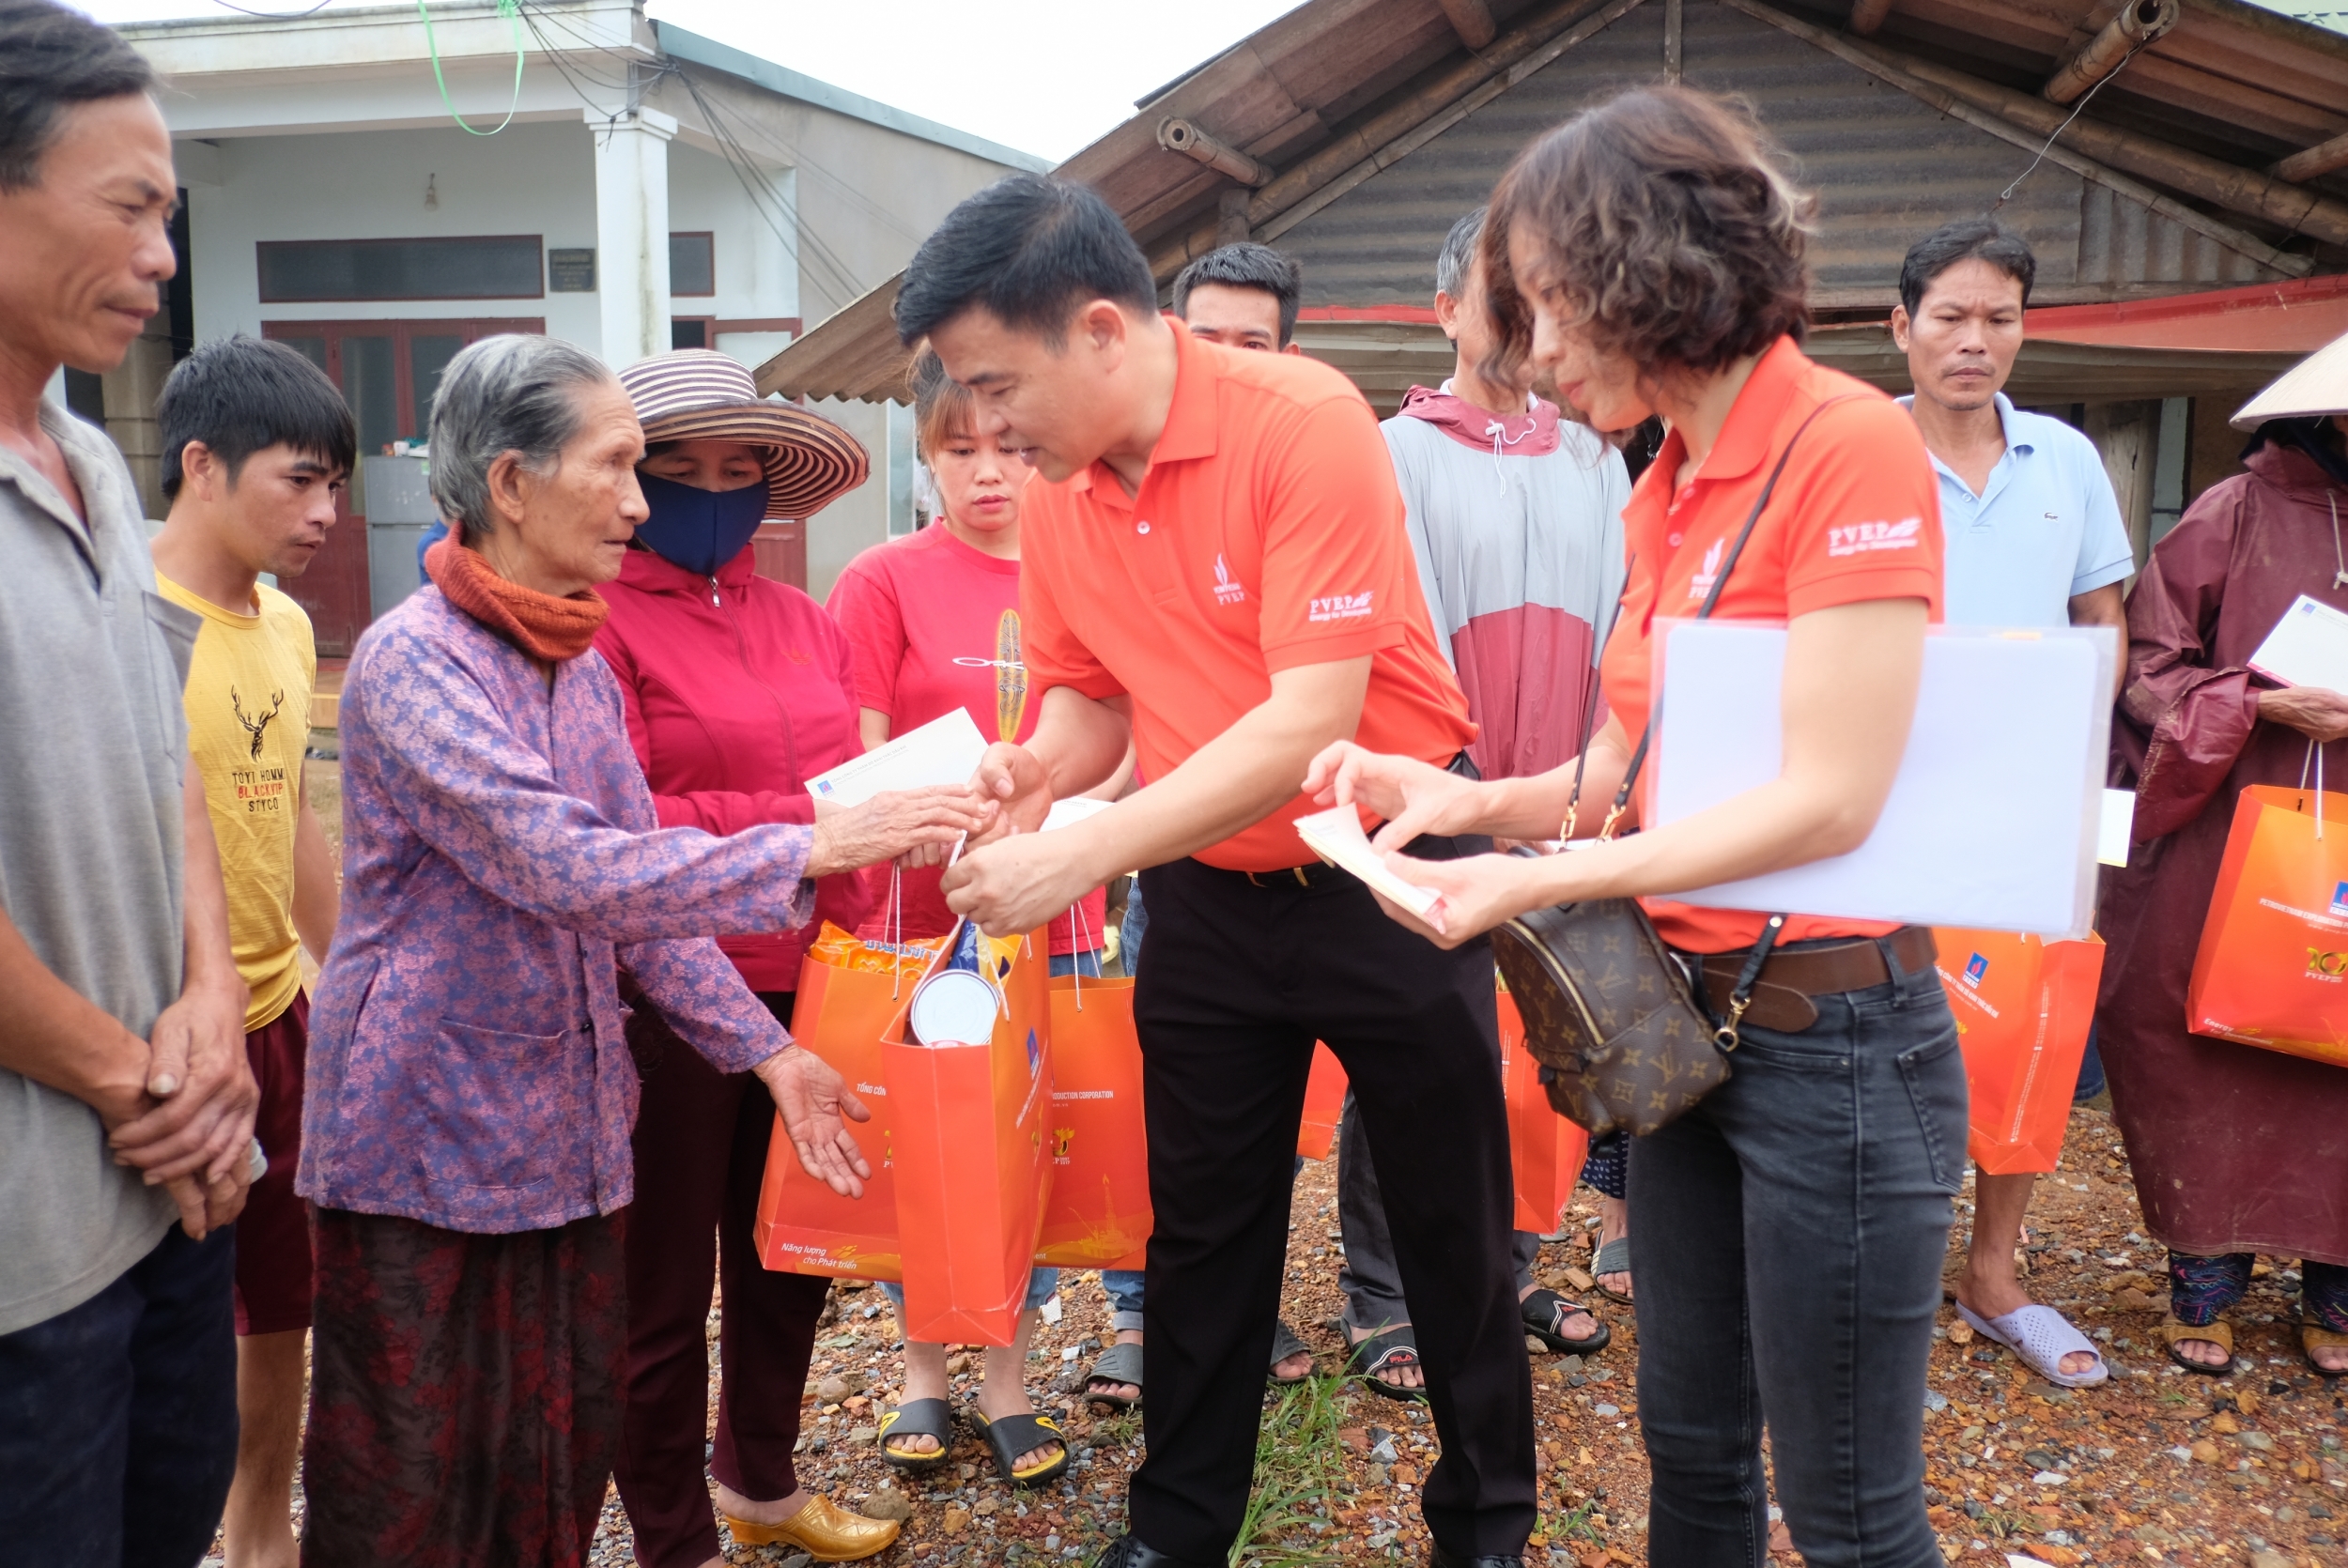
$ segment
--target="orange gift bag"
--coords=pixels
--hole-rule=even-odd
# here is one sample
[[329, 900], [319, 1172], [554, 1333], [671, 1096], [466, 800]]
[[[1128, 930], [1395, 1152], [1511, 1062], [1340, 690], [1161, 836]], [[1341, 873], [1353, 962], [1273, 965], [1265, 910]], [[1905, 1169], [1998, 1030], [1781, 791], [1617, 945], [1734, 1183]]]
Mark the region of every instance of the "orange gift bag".
[[888, 1097], [882, 1068], [882, 1038], [919, 979], [939, 954], [944, 939], [897, 945], [867, 944], [826, 922], [804, 956], [792, 1022], [795, 1042], [833, 1067], [872, 1112], [872, 1120], [850, 1127], [873, 1171], [860, 1198], [845, 1198], [805, 1172], [780, 1119], [774, 1129], [753, 1234], [761, 1261], [768, 1269], [882, 1280], [900, 1279], [898, 1225]]
[[2056, 1167], [2093, 1013], [2104, 953], [2100, 939], [2047, 942], [2036, 936], [1941, 928], [1935, 932], [1939, 956], [1937, 964], [1957, 1024], [1969, 1085], [1969, 1152], [1981, 1172], [1991, 1175], [2051, 1172]]
[[[906, 1340], [1009, 1345], [1023, 1305], [1054, 1171], [1046, 1137], [1052, 1079], [1046, 930], [1027, 937], [976, 940], [979, 972], [993, 989], [991, 1032], [986, 1039], [922, 1045], [912, 1033], [910, 1002], [891, 1019], [880, 1047], [888, 1095], [905, 1304], [904, 1332]], [[946, 969], [962, 927], [929, 970]]]
[[1321, 1161], [1330, 1157], [1348, 1086], [1346, 1071], [1324, 1042], [1316, 1042], [1311, 1065], [1297, 1145], [1297, 1155]]
[[1513, 998], [1504, 991], [1497, 996], [1502, 1068], [1515, 1191], [1513, 1228], [1544, 1236], [1552, 1233], [1578, 1180], [1587, 1153], [1588, 1131], [1554, 1110], [1538, 1077], [1539, 1065], [1526, 1050], [1523, 1026]]
[[2348, 1067], [2348, 795], [2271, 786], [2248, 786], [2241, 792], [2191, 975], [2187, 999], [2187, 1027], [2194, 1033]]
[[1141, 1269], [1152, 1223], [1142, 1099], [1142, 1060], [1133, 1021], [1133, 981], [1072, 975], [1050, 978], [1051, 1126], [1049, 1130], [1054, 1174], [1034, 1261], [1046, 1267]]

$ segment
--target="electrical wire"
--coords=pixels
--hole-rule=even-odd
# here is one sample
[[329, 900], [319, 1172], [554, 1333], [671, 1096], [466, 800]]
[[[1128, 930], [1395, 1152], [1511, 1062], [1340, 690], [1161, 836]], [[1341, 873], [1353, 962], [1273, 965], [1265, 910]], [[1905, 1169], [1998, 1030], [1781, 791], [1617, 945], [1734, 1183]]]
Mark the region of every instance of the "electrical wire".
[[486, 131], [473, 127], [456, 111], [447, 89], [426, 0], [417, 0], [417, 8], [422, 18], [434, 74], [445, 107], [459, 128], [471, 135], [485, 137], [497, 134], [510, 125], [517, 110], [522, 86], [525, 59], [518, 0], [498, 0], [497, 13], [509, 21], [516, 53], [513, 98], [506, 115], [497, 126]]
[[317, 13], [332, 4], [333, 0], [321, 0], [302, 10], [288, 12], [277, 12], [257, 10], [235, 4], [230, 0], [214, 0], [224, 8], [246, 16], [268, 20], [301, 20]]
[[1989, 210], [1993, 214], [2010, 200], [2022, 184], [2045, 159], [2060, 137], [2080, 115], [2104, 85], [2118, 77], [2138, 52], [2154, 40], [2146, 40], [2133, 45], [2111, 70], [2093, 85], [2080, 98], [2070, 114], [2050, 134], [2030, 164], [2000, 195]]

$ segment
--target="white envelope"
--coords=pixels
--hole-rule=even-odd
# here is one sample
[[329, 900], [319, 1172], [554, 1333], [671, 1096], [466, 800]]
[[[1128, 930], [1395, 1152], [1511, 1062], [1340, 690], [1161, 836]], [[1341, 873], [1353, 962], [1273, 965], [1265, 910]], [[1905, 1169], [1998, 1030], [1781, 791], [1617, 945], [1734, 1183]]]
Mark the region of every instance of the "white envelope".
[[1297, 819], [1295, 825], [1301, 838], [1315, 853], [1354, 875], [1389, 899], [1423, 917], [1441, 898], [1436, 892], [1401, 880], [1388, 869], [1381, 853], [1368, 842], [1354, 807], [1345, 806]]
[[968, 782], [988, 746], [965, 709], [957, 706], [947, 714], [807, 781], [809, 791], [817, 802], [841, 807], [859, 806], [881, 792]]
[[2280, 618], [2248, 661], [2249, 669], [2290, 686], [2309, 686], [2348, 694], [2348, 614], [2302, 592]]
[[[2106, 626], [2021, 631], [1937, 627], [1927, 641], [1918, 710], [1893, 789], [1873, 833], [1860, 850], [1797, 868], [1671, 897], [1694, 905], [2085, 937], [2091, 925], [2118, 634]], [[1655, 822], [1663, 824], [1691, 816], [1777, 777], [1782, 765], [1782, 684], [1787, 631], [1751, 623], [1686, 621], [1666, 624], [1657, 641], [1669, 669], [1659, 727]]]

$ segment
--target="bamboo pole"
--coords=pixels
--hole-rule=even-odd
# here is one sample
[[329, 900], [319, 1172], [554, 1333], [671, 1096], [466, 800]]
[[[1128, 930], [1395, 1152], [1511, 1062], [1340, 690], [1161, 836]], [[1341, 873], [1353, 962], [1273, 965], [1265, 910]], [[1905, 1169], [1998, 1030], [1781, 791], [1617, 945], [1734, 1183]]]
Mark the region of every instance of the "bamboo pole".
[[2267, 173], [2275, 178], [2294, 182], [2303, 181], [2348, 165], [2348, 133], [2344, 133], [2282, 160], [2270, 167]]
[[1161, 147], [1190, 158], [1248, 187], [1260, 187], [1274, 177], [1273, 168], [1213, 137], [1187, 118], [1171, 116], [1160, 121], [1155, 137]]
[[1683, 0], [1665, 0], [1664, 55], [1664, 72], [1667, 82], [1676, 85], [1680, 83], [1683, 74], [1684, 37]]
[[[1642, 0], [1567, 0], [1545, 8], [1523, 25], [1449, 68], [1398, 104], [1343, 134], [1259, 189], [1248, 207], [1249, 228], [1258, 239], [1267, 241], [1440, 133], [1634, 8]], [[1163, 283], [1197, 255], [1214, 248], [1217, 224], [1209, 221], [1160, 244], [1149, 256], [1153, 275]]]
[[1849, 23], [1850, 32], [1860, 36], [1871, 36], [1879, 30], [1892, 9], [1892, 0], [1854, 0]]
[[2118, 69], [2134, 52], [2158, 39], [2175, 25], [2179, 16], [2178, 0], [2127, 0], [2124, 7], [2076, 54], [2061, 65], [2042, 88], [2042, 96], [2052, 102], [2067, 104]]
[[1490, 44], [1497, 34], [1497, 25], [1486, 0], [1438, 0], [1441, 9], [1464, 45], [1471, 50], [1479, 50]]
[[[2046, 160], [2125, 196], [2263, 266], [2296, 278], [2312, 271], [2312, 258], [2282, 252], [2249, 234], [2196, 210], [2060, 143], [2046, 140], [2064, 113], [2027, 95], [2014, 93], [1812, 25], [1754, 0], [1721, 0], [1725, 5], [1802, 38], [1958, 119], [2035, 155], [2043, 148]], [[1975, 91], [2000, 95], [1997, 100], [2049, 115], [2051, 121], [2036, 134], [1970, 100]], [[2139, 146], [2140, 139], [2083, 119], [2072, 123], [2070, 136], [2089, 127]], [[2312, 212], [2323, 200], [2298, 191], [2300, 205]], [[2180, 149], [2160, 148], [2164, 157], [2191, 158]], [[1963, 95], [1951, 83], [1963, 83]]]
[[[2061, 143], [2122, 172], [2155, 181], [2232, 212], [2255, 218], [2338, 245], [2348, 245], [2348, 203], [2289, 184], [2267, 174], [2165, 144], [2083, 115], [2068, 122]], [[1869, 50], [1906, 73], [1956, 95], [1965, 101], [2042, 136], [2053, 134], [2068, 117], [2066, 112], [2040, 100], [1993, 85], [1939, 64], [1871, 46]]]

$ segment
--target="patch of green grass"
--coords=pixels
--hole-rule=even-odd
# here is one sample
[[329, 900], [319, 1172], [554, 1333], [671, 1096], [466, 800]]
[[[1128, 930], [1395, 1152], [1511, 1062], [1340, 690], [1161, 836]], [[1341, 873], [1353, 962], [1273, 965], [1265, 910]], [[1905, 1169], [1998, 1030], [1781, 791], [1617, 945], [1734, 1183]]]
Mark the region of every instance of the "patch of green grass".
[[1540, 1517], [1537, 1532], [1544, 1536], [1550, 1545], [1568, 1545], [1577, 1537], [1584, 1538], [1593, 1545], [1602, 1546], [1607, 1543], [1603, 1530], [1590, 1520], [1598, 1506], [1596, 1499], [1588, 1499], [1575, 1506], [1568, 1512], [1547, 1514]]
[[[1253, 1486], [1238, 1538], [1228, 1556], [1229, 1568], [1323, 1568], [1343, 1563], [1343, 1530], [1329, 1518], [1345, 1486], [1338, 1431], [1343, 1416], [1341, 1379], [1316, 1377], [1284, 1391], [1267, 1406], [1260, 1424]], [[1328, 1528], [1316, 1533], [1315, 1523]]]

